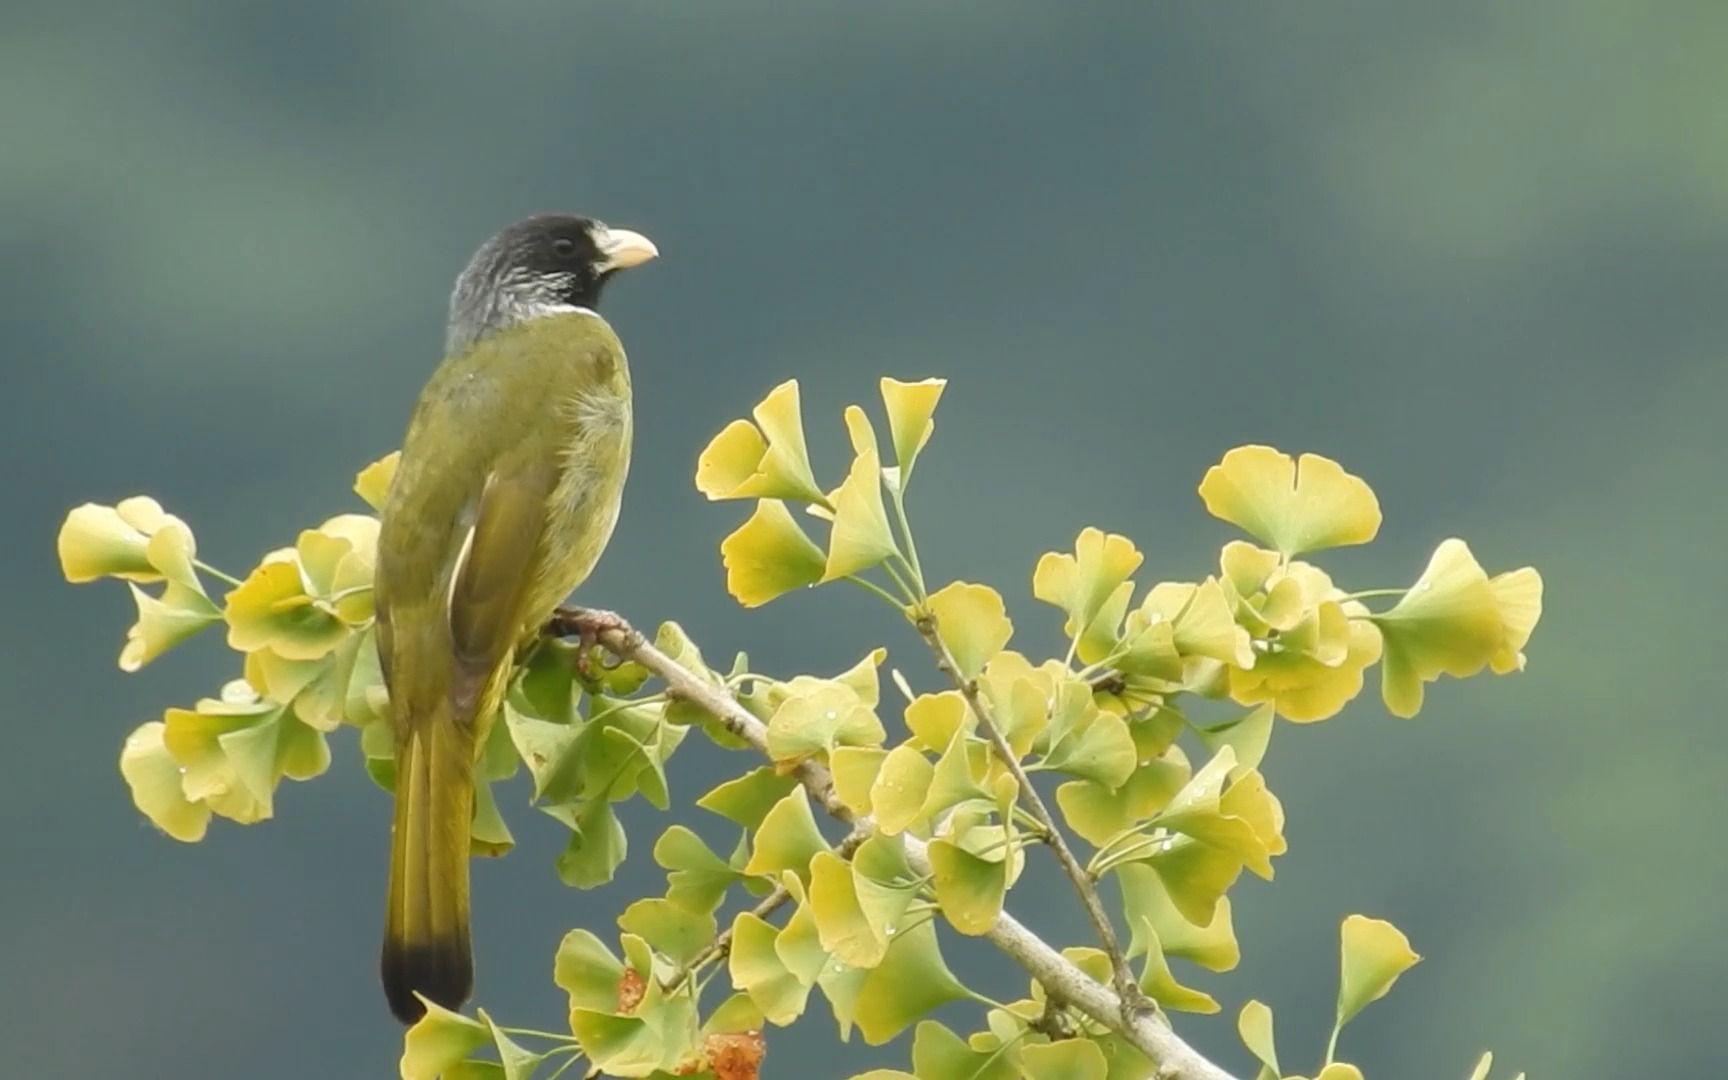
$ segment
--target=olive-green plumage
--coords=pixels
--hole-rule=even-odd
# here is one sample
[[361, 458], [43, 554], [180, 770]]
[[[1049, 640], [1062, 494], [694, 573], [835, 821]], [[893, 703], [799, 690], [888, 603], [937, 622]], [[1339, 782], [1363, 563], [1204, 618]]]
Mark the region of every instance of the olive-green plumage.
[[632, 395], [623, 347], [606, 323], [590, 311], [567, 308], [490, 331], [437, 369], [415, 408], [383, 517], [376, 584], [380, 651], [388, 685], [396, 740], [397, 781], [383, 975], [393, 1011], [407, 1022], [423, 1012], [414, 992], [453, 1008], [467, 998], [473, 981], [468, 921], [469, 834], [474, 802], [472, 767], [498, 710], [516, 649], [537, 635], [555, 606], [591, 572], [614, 528], [630, 456]]

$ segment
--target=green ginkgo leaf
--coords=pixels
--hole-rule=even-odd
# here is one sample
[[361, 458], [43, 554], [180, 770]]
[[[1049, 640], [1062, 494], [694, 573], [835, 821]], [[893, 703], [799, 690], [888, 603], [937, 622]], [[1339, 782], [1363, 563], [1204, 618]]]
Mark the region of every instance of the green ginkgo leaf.
[[809, 877], [811, 860], [818, 852], [830, 850], [816, 825], [805, 789], [801, 786], [794, 788], [769, 811], [756, 831], [751, 857], [743, 872], [750, 875], [778, 875], [781, 871], [790, 870], [807, 883]]
[[761, 766], [723, 783], [697, 799], [696, 805], [728, 819], [748, 830], [756, 830], [772, 808], [784, 799], [798, 784], [796, 777], [780, 772], [770, 765]]
[[714, 940], [717, 933], [717, 924], [712, 912], [682, 906], [667, 898], [654, 897], [637, 900], [628, 906], [618, 919], [619, 928], [642, 937], [659, 953], [679, 963], [687, 962]]
[[809, 994], [809, 984], [788, 968], [776, 950], [775, 941], [779, 933], [771, 924], [749, 912], [741, 912], [735, 917], [732, 927], [732, 943], [728, 958], [728, 970], [733, 986], [746, 993], [769, 1022], [778, 1026], [786, 1026], [802, 1015]]
[[1068, 616], [1065, 632], [1072, 637], [1079, 635], [1096, 620], [1104, 606], [1144, 559], [1128, 538], [1089, 527], [1079, 533], [1073, 554], [1048, 552], [1040, 559], [1034, 574], [1034, 594], [1038, 599], [1062, 609]]
[[1144, 937], [1147, 947], [1139, 985], [1146, 994], [1166, 1009], [1203, 1014], [1212, 1014], [1220, 1011], [1220, 1006], [1210, 995], [1183, 985], [1177, 981], [1170, 969], [1156, 931], [1148, 924], [1143, 924], [1136, 929]]
[[1226, 971], [1234, 968], [1240, 960], [1240, 948], [1234, 933], [1229, 897], [1219, 899], [1212, 921], [1202, 926], [1191, 922], [1176, 908], [1163, 881], [1152, 867], [1144, 863], [1131, 863], [1117, 868], [1116, 875], [1123, 894], [1124, 911], [1132, 933], [1127, 954], [1130, 958], [1141, 956], [1153, 945], [1149, 931], [1155, 934], [1165, 956], [1185, 959], [1213, 971]]
[[1133, 772], [1137, 763], [1136, 747], [1127, 725], [1121, 717], [1098, 708], [1087, 684], [1070, 678], [1058, 688], [1047, 737], [1048, 744], [1040, 764], [1044, 768], [1092, 781], [1113, 789], [1124, 783]]
[[762, 499], [749, 519], [722, 542], [720, 551], [727, 572], [727, 591], [745, 607], [758, 607], [786, 593], [817, 583], [822, 577], [826, 560], [822, 550], [806, 535], [780, 500]]
[[1021, 1062], [1026, 1080], [1106, 1080], [1109, 1076], [1109, 1063], [1103, 1050], [1096, 1042], [1082, 1038], [1071, 1038], [1057, 1042], [1025, 1045], [1021, 1051]]
[[926, 919], [895, 935], [881, 963], [869, 972], [859, 988], [854, 1012], [857, 1025], [869, 1045], [881, 1045], [936, 1008], [967, 996], [967, 992], [950, 971], [941, 954], [933, 924]]
[[928, 853], [934, 873], [933, 881], [937, 901], [949, 922], [962, 934], [977, 936], [987, 933], [995, 924], [1001, 912], [1007, 889], [1010, 864], [1005, 850], [995, 859], [975, 854], [946, 839], [936, 839], [929, 844]]
[[1272, 732], [1275, 711], [1271, 705], [1262, 705], [1236, 720], [1210, 728], [1198, 729], [1198, 735], [1203, 744], [1215, 754], [1227, 747], [1231, 748], [1235, 761], [1234, 774], [1257, 769], [1264, 758]]
[[1341, 930], [1341, 975], [1334, 1034], [1367, 1005], [1385, 995], [1400, 975], [1420, 960], [1403, 933], [1387, 921], [1352, 914], [1344, 920]]
[[917, 456], [932, 434], [934, 426], [932, 417], [946, 384], [946, 379], [934, 378], [913, 382], [905, 382], [884, 376], [880, 382], [880, 389], [886, 410], [902, 486], [909, 481]]
[[1022, 1075], [1018, 1052], [1004, 1052], [1000, 1049], [982, 1050], [973, 1048], [958, 1035], [936, 1021], [925, 1020], [917, 1024], [912, 1047], [912, 1060], [915, 1074], [922, 1080], [1018, 1080]]
[[927, 604], [936, 621], [937, 634], [954, 658], [962, 678], [971, 679], [981, 673], [990, 659], [1005, 647], [1012, 634], [1013, 628], [1000, 595], [988, 586], [959, 582], [953, 582], [929, 596]]
[[1205, 476], [1198, 490], [1209, 513], [1241, 528], [1286, 555], [1367, 542], [1375, 537], [1382, 519], [1377, 499], [1367, 484], [1324, 456], [1306, 453], [1297, 460], [1271, 447], [1250, 445], [1231, 450]]
[[752, 412], [757, 424], [738, 419], [718, 433], [699, 457], [696, 478], [697, 489], [711, 499], [768, 498], [820, 503], [825, 499], [813, 476], [804, 436], [797, 380], [790, 380], [777, 386]]
[[741, 877], [739, 871], [710, 849], [702, 839], [684, 825], [672, 825], [664, 831], [654, 846], [653, 856], [656, 863], [668, 871], [668, 900], [681, 907], [696, 912], [713, 912], [728, 888]]
[[[485, 1024], [499, 1058], [497, 1065], [502, 1080], [529, 1080], [535, 1070], [545, 1059], [547, 1055], [532, 1053], [510, 1038], [484, 1009], [477, 1009], [477, 1016]], [[450, 1080], [448, 1071], [444, 1080]], [[491, 1064], [493, 1063], [470, 1063], [466, 1064]]]
[[853, 575], [877, 565], [899, 552], [889, 524], [881, 490], [882, 477], [879, 462], [873, 450], [866, 449], [856, 456], [845, 480], [831, 496], [834, 513], [828, 553], [822, 581], [827, 582]]
[[887, 735], [872, 708], [861, 699], [853, 688], [837, 681], [813, 680], [798, 686], [799, 692], [782, 700], [768, 721], [767, 752], [776, 762], [793, 763], [817, 755], [825, 755], [838, 746], [879, 746]]
[[1102, 845], [1118, 834], [1151, 818], [1164, 808], [1189, 777], [1186, 761], [1177, 754], [1159, 758], [1138, 766], [1122, 784], [1114, 788], [1092, 780], [1077, 780], [1062, 784], [1057, 790], [1057, 801], [1067, 823], [1082, 837], [1095, 845]]
[[131, 791], [135, 805], [155, 826], [174, 839], [186, 842], [197, 842], [204, 838], [211, 815], [211, 809], [201, 801], [187, 798], [182, 785], [182, 768], [164, 745], [165, 724], [158, 721], [144, 724], [128, 736], [120, 756], [120, 770]]
[[137, 621], [129, 630], [119, 660], [121, 671], [133, 672], [222, 619], [219, 609], [199, 590], [195, 591], [171, 582], [160, 598], [152, 596], [135, 584], [129, 586], [138, 611]]
[[399, 1071], [403, 1080], [436, 1080], [449, 1069], [491, 1041], [491, 1033], [486, 1025], [443, 1007], [422, 997], [426, 1013], [405, 1032]]
[[1155, 845], [1144, 861], [1157, 872], [1172, 902], [1185, 919], [1197, 925], [1209, 925], [1215, 919], [1219, 902], [1240, 874], [1243, 861], [1228, 849], [1183, 836], [1165, 838]]
[[1273, 1013], [1270, 1007], [1256, 1000], [1251, 1000], [1245, 1004], [1238, 1017], [1237, 1030], [1244, 1044], [1261, 1066], [1256, 1080], [1278, 1080], [1280, 1073], [1275, 1046]]
[[599, 938], [590, 931], [579, 929], [568, 932], [563, 938], [555, 955], [553, 977], [554, 983], [568, 994], [570, 1007], [601, 1010], [615, 1007], [619, 999], [619, 988], [625, 973], [625, 966]]
[[562, 804], [543, 807], [544, 812], [565, 824], [571, 831], [565, 847], [555, 861], [555, 868], [561, 880], [572, 887], [584, 889], [594, 888], [610, 882], [627, 854], [628, 846], [627, 836], [608, 799], [602, 797], [588, 799], [578, 804]]

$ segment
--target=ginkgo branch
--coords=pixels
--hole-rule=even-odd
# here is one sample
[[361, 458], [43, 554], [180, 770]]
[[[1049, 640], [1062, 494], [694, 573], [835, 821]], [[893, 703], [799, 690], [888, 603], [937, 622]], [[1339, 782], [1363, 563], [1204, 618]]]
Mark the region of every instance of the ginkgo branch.
[[1057, 823], [981, 695], [976, 680], [966, 677], [940, 634], [934, 614], [927, 613], [915, 620], [915, 625], [937, 660], [937, 665], [959, 691], [996, 754], [1018, 783], [1020, 794], [1080, 900], [1111, 965], [1116, 992], [1127, 1023], [1131, 1023], [1134, 1014], [1156, 1010], [1135, 979], [1092, 878], [1068, 844]]
[[[1121, 1036], [1159, 1067], [1159, 1075], [1170, 1080], [1237, 1080], [1181, 1039], [1156, 1011], [1125, 1009], [1116, 991], [1092, 978], [1004, 909], [985, 937], [1040, 982], [1050, 997], [1060, 999]], [[622, 659], [636, 662], [663, 680], [672, 694], [706, 711], [727, 730], [767, 756], [767, 726], [741, 706], [728, 690], [678, 663], [623, 620], [609, 615], [594, 622], [590, 613], [567, 609], [555, 614], [548, 630], [566, 636], [592, 625], [592, 639]], [[795, 766], [793, 774], [820, 807], [835, 818], [868, 829], [871, 822], [859, 818], [840, 801], [827, 767], [809, 758]], [[919, 875], [932, 873], [926, 844], [914, 837], [901, 835], [908, 863]]]

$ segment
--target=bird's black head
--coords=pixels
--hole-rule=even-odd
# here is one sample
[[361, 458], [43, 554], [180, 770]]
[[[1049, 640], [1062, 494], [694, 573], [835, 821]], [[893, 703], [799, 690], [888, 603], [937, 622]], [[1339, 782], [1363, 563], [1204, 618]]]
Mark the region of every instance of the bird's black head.
[[490, 331], [547, 314], [555, 314], [577, 308], [596, 309], [603, 286], [613, 273], [644, 263], [659, 254], [653, 243], [637, 232], [610, 228], [598, 221], [576, 215], [543, 214], [511, 224], [482, 245], [458, 279], [450, 301], [449, 348], [464, 347]]

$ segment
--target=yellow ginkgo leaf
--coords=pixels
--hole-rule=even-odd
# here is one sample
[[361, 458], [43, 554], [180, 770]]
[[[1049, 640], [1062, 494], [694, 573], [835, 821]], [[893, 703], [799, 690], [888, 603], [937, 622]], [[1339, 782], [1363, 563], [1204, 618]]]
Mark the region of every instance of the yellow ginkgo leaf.
[[164, 745], [165, 725], [158, 720], [140, 726], [127, 739], [120, 757], [120, 770], [131, 791], [135, 805], [155, 825], [174, 839], [186, 842], [196, 842], [204, 838], [211, 815], [211, 809], [201, 802], [187, 798], [182, 788], [182, 768]]
[[[1454, 538], [1441, 542], [1421, 577], [1389, 612], [1373, 617], [1385, 640], [1382, 690], [1386, 705], [1393, 714], [1407, 718], [1418, 713], [1424, 697], [1423, 684], [1446, 674], [1459, 678], [1477, 674], [1501, 653], [1511, 639], [1502, 618], [1496, 589], [1464, 541]], [[1517, 599], [1528, 600], [1533, 587], [1539, 591], [1539, 578], [1513, 578], [1506, 590]], [[1527, 606], [1520, 619], [1534, 626]]]
[[937, 634], [953, 656], [963, 677], [969, 679], [976, 677], [993, 657], [1005, 647], [1011, 636], [1013, 628], [1000, 595], [988, 586], [954, 581], [928, 597], [928, 606], [936, 621]]
[[868, 451], [876, 455], [880, 462], [880, 454], [875, 431], [867, 415], [862, 408], [856, 405], [848, 405], [844, 411], [843, 418], [854, 453], [861, 454]]
[[867, 449], [856, 457], [845, 481], [832, 495], [834, 517], [823, 582], [837, 580], [877, 565], [899, 551], [889, 525], [881, 491], [881, 471], [875, 451]]
[[382, 511], [401, 458], [401, 451], [394, 451], [367, 466], [356, 475], [353, 488], [356, 494], [376, 511]]
[[1161, 583], [1148, 592], [1139, 609], [1149, 624], [1166, 623], [1171, 624], [1173, 643], [1178, 653], [1186, 657], [1207, 657], [1238, 668], [1252, 668], [1256, 661], [1248, 632], [1236, 624], [1223, 590], [1216, 579], [1209, 578], [1199, 585], [1188, 583]]
[[909, 479], [915, 460], [933, 431], [933, 414], [947, 381], [933, 378], [915, 382], [906, 382], [884, 377], [880, 383], [881, 393], [888, 416], [891, 434], [902, 483]]
[[1495, 674], [1506, 674], [1523, 670], [1525, 663], [1523, 650], [1541, 617], [1542, 610], [1543, 582], [1539, 573], [1532, 567], [1526, 567], [1496, 576], [1490, 581], [1501, 616], [1504, 634], [1502, 642], [1489, 662]]
[[1389, 922], [1357, 914], [1345, 918], [1341, 930], [1341, 974], [1335, 1030], [1342, 1027], [1368, 1004], [1385, 995], [1400, 975], [1421, 960], [1411, 948], [1407, 937]]
[[191, 590], [177, 584], [170, 584], [159, 599], [133, 584], [131, 589], [138, 612], [138, 619], [130, 629], [119, 659], [119, 667], [125, 672], [135, 672], [170, 649], [194, 636], [204, 629], [223, 620], [219, 610], [201, 591]]
[[1033, 584], [1035, 597], [1065, 611], [1068, 616], [1066, 632], [1075, 637], [1092, 624], [1106, 603], [1141, 563], [1144, 557], [1127, 537], [1088, 527], [1079, 534], [1073, 553], [1045, 553], [1036, 567]]
[[727, 575], [727, 591], [745, 607], [760, 606], [786, 593], [815, 583], [822, 578], [825, 561], [824, 553], [801, 529], [782, 501], [775, 499], [762, 499], [749, 519], [723, 541], [720, 548]]
[[1334, 547], [1366, 543], [1374, 538], [1381, 522], [1380, 508], [1373, 492], [1363, 480], [1344, 471], [1335, 461], [1316, 454], [1303, 454], [1298, 460], [1271, 447], [1252, 445], [1232, 449], [1204, 478], [1198, 490], [1209, 513], [1241, 528], [1286, 555]]
[[179, 519], [164, 512], [159, 503], [147, 496], [136, 496], [123, 500], [113, 507], [89, 503], [79, 506], [68, 514], [57, 537], [57, 549], [63, 573], [70, 583], [83, 583], [110, 576], [141, 583], [159, 582], [164, 576], [163, 571], [152, 563], [148, 552], [150, 541], [158, 532], [171, 525], [185, 526]]
[[779, 498], [820, 504], [824, 496], [814, 479], [803, 432], [798, 383], [792, 379], [776, 387], [753, 411], [756, 424], [737, 419], [714, 437], [699, 457], [696, 478], [697, 489], [713, 500], [744, 498]]

